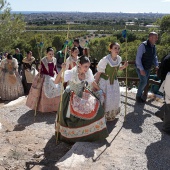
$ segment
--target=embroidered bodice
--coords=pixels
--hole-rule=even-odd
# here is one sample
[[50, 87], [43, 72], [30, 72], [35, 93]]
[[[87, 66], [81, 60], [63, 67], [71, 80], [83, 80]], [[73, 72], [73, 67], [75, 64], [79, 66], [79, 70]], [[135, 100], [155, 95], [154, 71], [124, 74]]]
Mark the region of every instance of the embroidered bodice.
[[18, 67], [18, 63], [16, 59], [14, 58], [13, 57], [12, 62], [8, 62], [8, 60], [6, 59], [2, 60], [1, 65], [3, 73], [4, 72], [8, 72], [10, 74], [14, 74], [14, 73]]
[[52, 77], [55, 75], [55, 71], [57, 74], [56, 64], [56, 60], [53, 56], [52, 62], [48, 62], [47, 57], [43, 57], [45, 58], [42, 58], [41, 63], [41, 68], [42, 66], [41, 70], [41, 74], [43, 74], [48, 75]]
[[97, 67], [97, 71], [100, 72], [105, 73], [106, 67], [109, 63], [110, 67], [116, 67], [120, 66], [121, 62], [122, 62], [122, 58], [118, 55], [117, 54], [117, 59], [114, 61], [111, 56], [110, 54], [102, 58], [99, 62]]
[[23, 59], [22, 63], [23, 61], [23, 66], [24, 70], [28, 69], [31, 70], [32, 66], [32, 65], [35, 61], [35, 58], [32, 56], [30, 60], [27, 59], [27, 57]]
[[99, 71], [97, 72], [101, 72], [101, 76], [100, 77], [106, 80], [108, 80], [109, 78], [110, 84], [113, 84], [115, 79], [117, 79], [117, 72], [121, 63], [122, 60], [120, 56], [119, 57], [118, 55], [116, 60], [113, 60], [110, 54], [100, 60], [98, 64], [97, 70]]

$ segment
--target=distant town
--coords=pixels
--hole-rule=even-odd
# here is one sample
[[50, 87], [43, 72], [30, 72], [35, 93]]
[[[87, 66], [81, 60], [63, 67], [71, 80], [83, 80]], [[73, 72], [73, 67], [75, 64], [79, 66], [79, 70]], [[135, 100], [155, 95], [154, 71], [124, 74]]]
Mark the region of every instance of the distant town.
[[34, 11], [30, 12], [17, 12], [17, 11], [14, 13], [20, 13], [24, 16], [26, 24], [29, 25], [39, 25], [37, 26], [46, 25], [51, 25], [72, 24], [77, 24], [98, 25], [131, 25], [152, 26], [153, 22], [154, 24], [158, 18], [162, 18], [163, 16], [168, 14], [156, 13], [113, 13], [108, 13], [96, 12], [92, 13], [86, 12], [38, 12]]

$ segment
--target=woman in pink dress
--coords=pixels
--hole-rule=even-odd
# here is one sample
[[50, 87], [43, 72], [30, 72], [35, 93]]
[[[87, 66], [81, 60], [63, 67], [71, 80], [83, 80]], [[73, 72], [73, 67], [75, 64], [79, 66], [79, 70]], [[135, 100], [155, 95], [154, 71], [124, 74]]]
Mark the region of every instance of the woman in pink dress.
[[54, 50], [50, 47], [48, 47], [46, 51], [47, 54], [48, 55], [41, 59], [40, 73], [36, 76], [34, 80], [27, 99], [26, 105], [30, 108], [34, 110], [36, 109], [37, 111], [44, 112], [50, 112], [57, 111], [60, 100], [60, 95], [61, 91], [60, 89], [60, 85], [59, 83], [57, 89], [56, 86], [54, 88], [54, 83], [51, 82], [54, 81], [57, 74], [56, 63], [56, 59], [54, 56]]

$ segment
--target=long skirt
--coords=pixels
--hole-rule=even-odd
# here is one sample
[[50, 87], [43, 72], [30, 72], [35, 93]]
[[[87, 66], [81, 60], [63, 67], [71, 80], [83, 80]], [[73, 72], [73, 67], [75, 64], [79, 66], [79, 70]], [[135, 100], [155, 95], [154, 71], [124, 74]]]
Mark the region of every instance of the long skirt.
[[53, 112], [58, 110], [58, 108], [60, 100], [60, 96], [51, 97], [51, 98], [45, 94], [45, 85], [44, 87], [45, 81], [45, 76], [39, 76], [39, 73], [35, 78], [33, 82], [27, 99], [26, 104], [27, 106], [33, 110], [37, 109], [36, 110], [44, 113], [47, 112]]
[[30, 71], [24, 70], [23, 69], [22, 76], [22, 82], [24, 87], [24, 91], [25, 95], [28, 95], [32, 85], [33, 81], [35, 77], [38, 73], [36, 69], [33, 67]]
[[[79, 141], [86, 141], [90, 142], [105, 139], [108, 135], [105, 118], [104, 111], [98, 99], [88, 93], [88, 91], [84, 92], [84, 97], [81, 98], [74, 94], [74, 92], [67, 92], [67, 90], [64, 91], [62, 103], [61, 112], [57, 113], [59, 114], [56, 120], [56, 129], [56, 133], [59, 138], [59, 140], [64, 141], [69, 143], [73, 143]], [[59, 121], [57, 121], [58, 118]]]
[[99, 82], [99, 86], [103, 91], [106, 95], [106, 97], [104, 101], [103, 100], [104, 111], [105, 109], [105, 114], [107, 121], [113, 121], [118, 113], [120, 113], [120, 104], [121, 106], [120, 97], [120, 91], [119, 84], [118, 80], [114, 80], [114, 83], [112, 84], [111, 85], [109, 80], [106, 80], [102, 78], [100, 78]]
[[12, 74], [7, 73], [9, 72], [4, 73], [6, 72], [1, 72], [0, 75], [0, 96], [2, 100], [13, 100], [18, 98], [19, 97], [24, 95], [24, 91], [23, 87], [19, 74], [16, 73]]

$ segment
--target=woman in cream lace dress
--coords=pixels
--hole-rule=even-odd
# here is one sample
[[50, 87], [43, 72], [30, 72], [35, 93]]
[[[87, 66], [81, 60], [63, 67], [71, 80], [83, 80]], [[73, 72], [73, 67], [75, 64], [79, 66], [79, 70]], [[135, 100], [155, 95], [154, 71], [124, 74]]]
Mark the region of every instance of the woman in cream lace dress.
[[2, 100], [12, 100], [16, 99], [21, 96], [24, 95], [24, 91], [23, 86], [21, 82], [21, 80], [17, 70], [18, 66], [18, 63], [16, 59], [14, 58], [13, 58], [11, 54], [8, 54], [6, 59], [3, 59], [1, 62], [0, 69], [1, 67], [0, 78], [0, 96]]
[[120, 94], [119, 83], [117, 77], [117, 73], [119, 69], [121, 70], [125, 69], [128, 65], [128, 62], [124, 62], [126, 63], [122, 66], [121, 67], [122, 58], [118, 55], [120, 50], [120, 45], [117, 43], [111, 43], [110, 46], [110, 54], [102, 58], [99, 62], [97, 68], [98, 73], [97, 71], [95, 78], [97, 84], [98, 82], [100, 87], [106, 95], [106, 97], [104, 101], [102, 101], [105, 111], [105, 113], [107, 121], [111, 121], [115, 119], [115, 117], [120, 111]]

